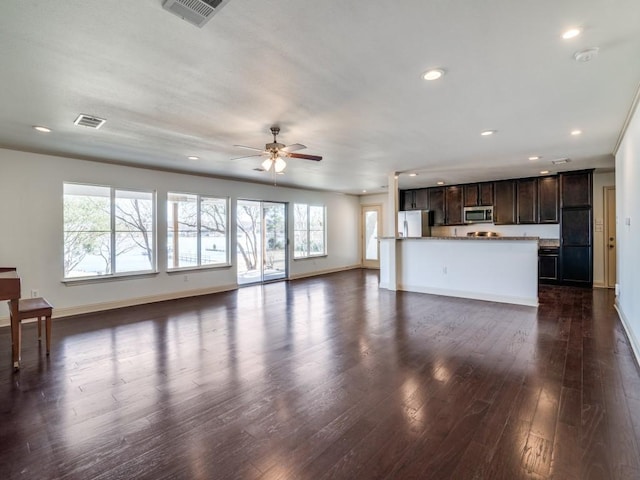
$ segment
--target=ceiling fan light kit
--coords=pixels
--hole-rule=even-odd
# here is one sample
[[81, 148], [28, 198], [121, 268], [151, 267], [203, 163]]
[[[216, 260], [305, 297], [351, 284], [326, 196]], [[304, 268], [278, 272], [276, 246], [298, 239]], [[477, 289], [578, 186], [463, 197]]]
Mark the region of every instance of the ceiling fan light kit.
[[284, 159], [278, 156], [274, 158], [269, 158], [263, 161], [262, 166], [264, 170], [268, 172], [273, 167], [275, 173], [279, 173], [283, 172], [287, 165]]

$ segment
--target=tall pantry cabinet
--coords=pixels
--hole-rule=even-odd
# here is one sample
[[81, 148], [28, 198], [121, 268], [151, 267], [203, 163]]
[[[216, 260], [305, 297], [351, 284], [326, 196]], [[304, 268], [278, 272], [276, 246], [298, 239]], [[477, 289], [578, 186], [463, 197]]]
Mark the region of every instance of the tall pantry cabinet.
[[560, 205], [561, 209], [560, 222], [560, 231], [561, 283], [568, 285], [592, 287], [593, 240], [592, 181], [592, 169], [583, 171], [567, 172], [560, 174]]

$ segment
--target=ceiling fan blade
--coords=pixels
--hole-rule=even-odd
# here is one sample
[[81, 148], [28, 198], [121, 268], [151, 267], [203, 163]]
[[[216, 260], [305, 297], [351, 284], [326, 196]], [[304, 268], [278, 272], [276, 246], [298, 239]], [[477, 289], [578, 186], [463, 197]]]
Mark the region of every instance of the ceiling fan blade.
[[303, 149], [308, 148], [304, 145], [300, 144], [291, 144], [293, 145], [289, 145], [281, 149], [281, 151], [287, 152], [287, 153]]
[[265, 155], [263, 154], [254, 154], [256, 155], [251, 155], [239, 157], [232, 158], [229, 160], [235, 160], [254, 157], [260, 157]]
[[322, 156], [311, 155], [303, 154], [292, 153], [288, 153], [287, 156], [291, 158], [296, 158], [309, 160], [318, 161], [322, 160]]
[[263, 152], [264, 150], [260, 148], [251, 147], [242, 145], [234, 145], [232, 146], [237, 147], [250, 150], [258, 151]]

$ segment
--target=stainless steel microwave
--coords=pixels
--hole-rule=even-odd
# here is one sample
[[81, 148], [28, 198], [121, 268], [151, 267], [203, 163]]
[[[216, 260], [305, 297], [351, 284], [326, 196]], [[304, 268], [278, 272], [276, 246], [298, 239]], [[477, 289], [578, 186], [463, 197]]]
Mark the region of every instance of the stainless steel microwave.
[[475, 223], [493, 223], [493, 206], [478, 206], [476, 207], [464, 207], [464, 223], [470, 224]]

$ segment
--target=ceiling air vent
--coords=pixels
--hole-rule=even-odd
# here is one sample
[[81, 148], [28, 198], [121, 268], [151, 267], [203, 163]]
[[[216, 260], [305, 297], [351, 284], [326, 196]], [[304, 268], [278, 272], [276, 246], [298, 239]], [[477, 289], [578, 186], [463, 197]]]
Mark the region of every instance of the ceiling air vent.
[[184, 20], [200, 28], [211, 19], [229, 0], [164, 0], [163, 8], [180, 17]]
[[75, 125], [82, 126], [95, 129], [99, 129], [107, 120], [93, 116], [84, 114], [80, 114], [74, 122]]

